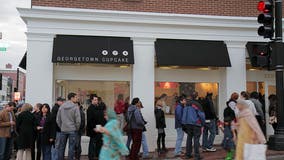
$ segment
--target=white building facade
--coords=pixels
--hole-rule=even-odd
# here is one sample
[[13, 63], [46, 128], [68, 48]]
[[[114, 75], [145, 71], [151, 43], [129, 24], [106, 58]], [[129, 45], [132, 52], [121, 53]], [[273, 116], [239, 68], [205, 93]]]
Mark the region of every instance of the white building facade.
[[[26, 102], [33, 104], [40, 102], [45, 102], [52, 104], [58, 94], [57, 83], [77, 81], [118, 81], [129, 82], [129, 92], [130, 98], [139, 97], [143, 103], [144, 107], [142, 111], [144, 118], [148, 121], [146, 134], [148, 139], [148, 143], [151, 151], [155, 150], [157, 133], [155, 125], [155, 118], [153, 112], [156, 82], [167, 82], [218, 83], [218, 90], [217, 105], [220, 119], [222, 119], [223, 110], [226, 106], [226, 102], [230, 97], [231, 93], [235, 92], [239, 93], [243, 91], [247, 90], [247, 82], [251, 82], [256, 85], [257, 90], [260, 82], [262, 83], [262, 88], [266, 96], [266, 117], [268, 117], [268, 110], [267, 95], [274, 93], [275, 85], [275, 77], [273, 71], [256, 70], [249, 70], [246, 68], [248, 55], [246, 49], [246, 43], [249, 41], [259, 42], [264, 41], [262, 37], [258, 37], [256, 31], [258, 26], [255, 18], [251, 17], [214, 16], [156, 13], [96, 10], [90, 9], [76, 9], [33, 6], [33, 9], [18, 9], [22, 18], [27, 25], [27, 59]], [[52, 63], [52, 58], [54, 39], [57, 35], [71, 35], [125, 37], [129, 37], [133, 42], [134, 64], [127, 67], [122, 67], [102, 65], [80, 64], [70, 64]], [[155, 66], [155, 42], [157, 38], [162, 39], [176, 39], [193, 40], [224, 41], [226, 45], [230, 59], [231, 67], [220, 67], [216, 69], [176, 68], [164, 68]], [[167, 118], [167, 126], [166, 133], [167, 147], [173, 148], [175, 144], [176, 134], [173, 127], [174, 123], [174, 118]], [[267, 123], [267, 131], [268, 135], [272, 135], [272, 128]], [[220, 143], [221, 136], [217, 136], [216, 143]], [[67, 92], [72, 91], [65, 88], [60, 88]]]

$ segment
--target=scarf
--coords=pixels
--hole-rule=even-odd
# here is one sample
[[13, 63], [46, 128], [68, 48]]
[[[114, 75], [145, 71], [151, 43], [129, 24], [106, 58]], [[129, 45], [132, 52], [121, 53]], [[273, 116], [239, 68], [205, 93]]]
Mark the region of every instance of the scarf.
[[258, 142], [262, 144], [266, 143], [266, 140], [261, 129], [260, 128], [260, 127], [255, 117], [249, 108], [246, 108], [239, 112], [239, 118], [244, 118], [245, 120], [252, 129], [256, 134]]

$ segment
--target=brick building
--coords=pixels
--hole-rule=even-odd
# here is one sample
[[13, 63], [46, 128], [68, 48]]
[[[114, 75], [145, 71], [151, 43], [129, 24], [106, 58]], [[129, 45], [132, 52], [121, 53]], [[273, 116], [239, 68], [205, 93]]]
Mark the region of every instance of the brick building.
[[[108, 106], [112, 106], [118, 95], [122, 93], [126, 97], [140, 97], [145, 107], [142, 112], [149, 123], [147, 127], [147, 134], [150, 150], [154, 150], [156, 133], [153, 110], [154, 104], [154, 98], [164, 93], [168, 95], [166, 110], [167, 114], [167, 137], [168, 147], [173, 147], [176, 138], [173, 115], [176, 95], [184, 93], [189, 94], [194, 90], [198, 91], [201, 97], [205, 96], [207, 92], [212, 92], [216, 109], [221, 119], [225, 104], [232, 92], [249, 91], [258, 91], [267, 96], [275, 91], [275, 77], [274, 72], [251, 68], [246, 47], [247, 42], [265, 42], [262, 37], [257, 36], [257, 1], [251, 0], [202, 0], [94, 0], [90, 1], [84, 0], [32, 0], [32, 9], [18, 9], [22, 18], [26, 22], [28, 30], [27, 35], [28, 45], [27, 62], [27, 84], [26, 101], [32, 104], [45, 101], [51, 104], [57, 96], [64, 96], [71, 91], [78, 93], [83, 104], [87, 106], [87, 97], [92, 93], [96, 93], [104, 99]], [[271, 125], [267, 125], [268, 135], [272, 133]], [[218, 136], [216, 142], [220, 142], [221, 136]], [[266, 110], [269, 105], [266, 101]]]

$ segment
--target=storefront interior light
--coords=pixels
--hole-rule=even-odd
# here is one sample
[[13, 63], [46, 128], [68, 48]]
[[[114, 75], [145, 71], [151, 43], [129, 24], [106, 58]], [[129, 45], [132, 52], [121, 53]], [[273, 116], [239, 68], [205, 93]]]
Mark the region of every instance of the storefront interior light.
[[121, 65], [120, 68], [128, 68], [130, 66], [125, 65]]

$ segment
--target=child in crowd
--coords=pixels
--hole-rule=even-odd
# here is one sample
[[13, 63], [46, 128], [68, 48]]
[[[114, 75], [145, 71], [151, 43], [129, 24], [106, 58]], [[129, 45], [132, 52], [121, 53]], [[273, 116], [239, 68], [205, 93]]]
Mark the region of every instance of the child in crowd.
[[227, 156], [226, 154], [225, 160], [233, 160], [234, 158], [234, 154], [235, 146], [234, 141], [236, 136], [235, 132], [236, 133], [233, 126], [234, 124], [230, 117], [226, 117], [225, 116], [224, 121], [223, 125], [222, 123], [219, 124], [219, 128], [222, 130], [224, 134], [224, 138], [222, 142], [222, 146], [227, 152]]

